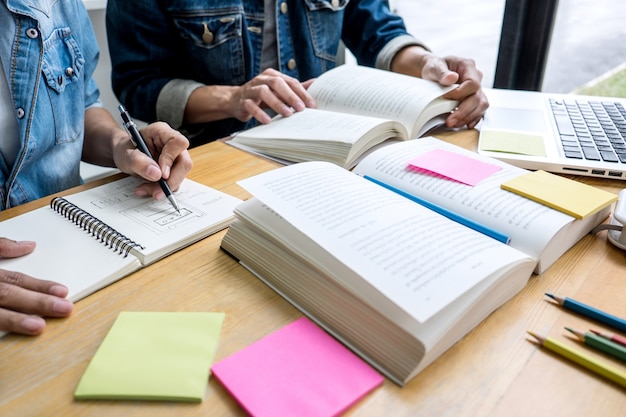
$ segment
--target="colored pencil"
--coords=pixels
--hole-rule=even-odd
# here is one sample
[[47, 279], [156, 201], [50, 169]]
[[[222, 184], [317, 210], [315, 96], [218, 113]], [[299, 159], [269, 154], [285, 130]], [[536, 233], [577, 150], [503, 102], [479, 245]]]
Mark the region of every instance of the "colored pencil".
[[538, 341], [540, 345], [569, 360], [581, 366], [626, 388], [626, 373], [620, 370], [608, 363], [599, 360], [583, 352], [573, 348], [553, 338], [539, 336], [531, 332], [527, 332]]
[[592, 319], [611, 327], [621, 331], [626, 331], [626, 320], [615, 316], [567, 297], [560, 297], [547, 293], [546, 295], [554, 300], [564, 308], [575, 312]]
[[564, 328], [575, 335], [587, 345], [616, 358], [622, 361], [626, 361], [626, 347], [617, 344], [605, 338], [603, 338], [591, 332], [583, 332], [567, 327]]
[[618, 344], [626, 347], [626, 338], [617, 334], [613, 334], [605, 333], [595, 330], [592, 329], [589, 331], [599, 336], [612, 341]]

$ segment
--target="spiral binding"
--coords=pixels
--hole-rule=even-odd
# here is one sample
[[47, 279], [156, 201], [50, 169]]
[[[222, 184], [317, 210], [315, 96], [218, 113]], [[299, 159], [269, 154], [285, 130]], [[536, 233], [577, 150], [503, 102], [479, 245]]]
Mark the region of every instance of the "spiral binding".
[[127, 257], [131, 249], [136, 247], [144, 250], [144, 247], [130, 239], [105, 223], [77, 206], [61, 197], [54, 197], [50, 204], [51, 208], [90, 234], [102, 243], [120, 254], [124, 254], [124, 257]]

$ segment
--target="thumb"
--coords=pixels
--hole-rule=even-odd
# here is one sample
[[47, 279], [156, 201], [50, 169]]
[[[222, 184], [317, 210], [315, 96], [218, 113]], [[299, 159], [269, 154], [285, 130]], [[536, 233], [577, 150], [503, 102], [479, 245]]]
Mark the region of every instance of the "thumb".
[[36, 243], [31, 241], [19, 241], [11, 240], [7, 238], [0, 237], [0, 257], [9, 258], [13, 258], [25, 255], [31, 253], [35, 249]]

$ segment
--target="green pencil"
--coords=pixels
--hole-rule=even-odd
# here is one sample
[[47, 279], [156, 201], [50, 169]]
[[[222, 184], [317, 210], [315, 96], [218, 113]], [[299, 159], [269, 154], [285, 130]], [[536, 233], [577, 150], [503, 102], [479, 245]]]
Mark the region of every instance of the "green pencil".
[[528, 333], [532, 336], [544, 347], [586, 368], [591, 371], [612, 381], [618, 384], [622, 387], [626, 388], [626, 373], [620, 370], [608, 363], [600, 361], [584, 352], [574, 349], [554, 338], [539, 336], [529, 331]]
[[626, 362], [626, 347], [620, 345], [607, 339], [590, 332], [584, 332], [565, 327], [565, 329], [571, 332], [583, 341], [587, 345], [601, 351], [622, 361]]

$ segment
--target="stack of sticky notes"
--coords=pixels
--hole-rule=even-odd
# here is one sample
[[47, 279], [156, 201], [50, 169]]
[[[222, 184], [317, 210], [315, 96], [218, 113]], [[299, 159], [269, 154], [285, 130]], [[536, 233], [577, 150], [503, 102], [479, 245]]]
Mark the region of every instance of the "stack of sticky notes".
[[193, 312], [121, 312], [86, 369], [74, 393], [75, 398], [80, 400], [93, 399], [153, 400], [199, 402], [204, 398], [208, 382], [210, 368], [214, 358], [225, 313]]
[[365, 395], [383, 382], [383, 377], [353, 353], [306, 318], [301, 318], [213, 365], [211, 369], [213, 374], [249, 414], [256, 417], [271, 416], [327, 417], [340, 415]]
[[617, 195], [586, 184], [540, 170], [528, 173], [512, 179], [501, 184], [501, 188], [518, 194], [570, 215], [578, 219], [582, 219], [597, 212], [617, 200]]

